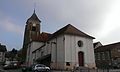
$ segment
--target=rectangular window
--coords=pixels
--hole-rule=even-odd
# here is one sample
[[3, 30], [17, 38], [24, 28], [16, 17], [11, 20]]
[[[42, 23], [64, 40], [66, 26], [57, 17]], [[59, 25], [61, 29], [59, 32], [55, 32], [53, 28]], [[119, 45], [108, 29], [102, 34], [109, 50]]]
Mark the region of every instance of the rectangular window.
[[66, 62], [66, 66], [70, 66], [70, 62]]
[[100, 53], [98, 53], [97, 61], [98, 60], [100, 60]]
[[42, 50], [41, 55], [42, 57], [44, 52]]
[[105, 56], [104, 52], [100, 53], [102, 54], [102, 60], [105, 60]]
[[118, 48], [118, 52], [120, 52], [120, 48]]
[[110, 60], [110, 52], [109, 51], [105, 52], [107, 53], [107, 60]]
[[2, 55], [2, 52], [0, 52], [0, 55]]
[[98, 53], [95, 53], [95, 60], [98, 60]]
[[109, 51], [106, 51], [105, 54], [105, 58], [106, 60], [110, 60], [110, 58]]

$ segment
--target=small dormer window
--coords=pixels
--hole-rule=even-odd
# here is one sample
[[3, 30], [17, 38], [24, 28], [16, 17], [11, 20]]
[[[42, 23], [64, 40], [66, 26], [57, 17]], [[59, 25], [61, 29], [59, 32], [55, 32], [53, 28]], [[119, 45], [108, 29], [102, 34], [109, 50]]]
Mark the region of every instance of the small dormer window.
[[36, 27], [33, 26], [32, 29], [32, 31], [36, 31]]

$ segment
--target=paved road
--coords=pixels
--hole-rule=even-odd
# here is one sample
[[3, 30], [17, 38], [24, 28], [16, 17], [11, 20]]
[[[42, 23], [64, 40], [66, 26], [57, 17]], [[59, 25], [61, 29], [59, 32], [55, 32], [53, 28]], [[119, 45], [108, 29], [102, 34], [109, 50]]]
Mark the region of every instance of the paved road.
[[4, 70], [4, 72], [23, 72], [19, 69], [14, 69], [16, 70]]
[[3, 66], [0, 66], [0, 72], [22, 72], [22, 70], [21, 69], [17, 69], [9, 70], [5, 70], [1, 67]]
[[22, 70], [20, 69], [8, 70], [6, 70], [0, 69], [0, 72], [22, 72]]

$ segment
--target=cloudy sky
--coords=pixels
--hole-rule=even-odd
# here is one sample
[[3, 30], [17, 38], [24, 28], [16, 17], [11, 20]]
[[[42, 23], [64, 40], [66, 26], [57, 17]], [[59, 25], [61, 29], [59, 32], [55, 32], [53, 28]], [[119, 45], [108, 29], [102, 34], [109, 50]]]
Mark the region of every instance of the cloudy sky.
[[80, 30], [96, 38], [93, 42], [100, 41], [103, 45], [117, 42], [120, 42], [120, 0], [0, 0], [0, 42], [1, 44], [5, 44], [7, 46], [8, 50], [11, 50], [13, 48], [20, 49], [22, 46], [23, 39], [24, 29], [26, 22], [26, 21], [33, 13], [34, 8], [35, 6], [37, 16], [39, 17], [42, 22], [41, 25], [41, 30], [45, 32], [49, 32], [52, 33], [59, 29], [68, 24], [71, 24], [78, 28]]

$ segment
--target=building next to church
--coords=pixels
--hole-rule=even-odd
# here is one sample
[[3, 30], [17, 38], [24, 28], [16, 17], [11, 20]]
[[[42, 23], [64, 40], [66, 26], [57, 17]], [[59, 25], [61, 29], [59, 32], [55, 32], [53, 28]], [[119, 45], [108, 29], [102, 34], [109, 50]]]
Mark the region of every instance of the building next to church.
[[[97, 48], [95, 48], [95, 59], [97, 68], [105, 68], [103, 69], [110, 68], [118, 68], [119, 70], [120, 66], [120, 42], [115, 43], [106, 45], [102, 45], [100, 46], [101, 43], [100, 42], [98, 46], [97, 44]], [[96, 44], [97, 43], [93, 44], [96, 45]]]
[[103, 46], [101, 42], [96, 42], [93, 44], [94, 48], [95, 49], [101, 46]]
[[6, 62], [5, 61], [5, 53], [7, 50], [5, 45], [1, 45], [1, 42], [0, 45], [0, 63]]
[[27, 20], [25, 29], [24, 40], [23, 46], [27, 48], [26, 59], [26, 63], [27, 65], [31, 65], [35, 63], [39, 63], [44, 64], [51, 67], [53, 69], [72, 69], [77, 66], [87, 67], [92, 68], [96, 67], [95, 62], [94, 54], [93, 41], [94, 37], [90, 36], [85, 33], [81, 31], [75, 27], [73, 25], [69, 24], [64, 27], [53, 33], [40, 32], [40, 26], [41, 21], [38, 18], [35, 12], [35, 10], [33, 14], [33, 15]]

